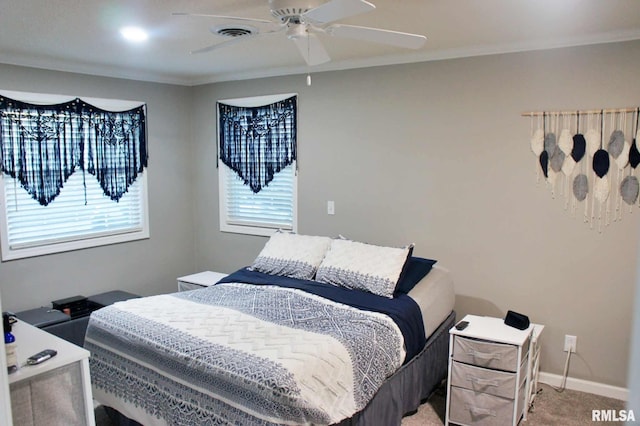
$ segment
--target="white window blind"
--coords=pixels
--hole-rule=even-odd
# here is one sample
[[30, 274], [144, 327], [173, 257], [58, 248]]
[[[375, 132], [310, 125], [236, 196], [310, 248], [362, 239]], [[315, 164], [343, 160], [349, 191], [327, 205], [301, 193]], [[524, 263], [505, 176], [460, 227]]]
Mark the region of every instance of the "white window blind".
[[45, 207], [32, 199], [16, 180], [5, 175], [1, 177], [4, 199], [1, 213], [4, 227], [2, 234], [2, 259], [7, 260], [109, 244], [144, 238], [148, 238], [146, 203], [146, 174], [141, 175], [119, 202], [114, 202], [105, 196], [95, 177], [89, 175], [85, 176], [86, 190], [86, 205], [82, 173], [78, 172], [71, 176], [54, 201]]
[[11, 249], [16, 249], [93, 237], [111, 233], [136, 232], [143, 228], [143, 185], [140, 179], [130, 186], [128, 193], [117, 203], [105, 196], [96, 179], [91, 175], [87, 175], [84, 180], [86, 184], [86, 204], [82, 172], [77, 172], [70, 176], [57, 198], [45, 208], [29, 196], [16, 180], [6, 176], [3, 177], [6, 205], [6, 216], [8, 227], [8, 241]]
[[270, 235], [273, 231], [278, 229], [295, 230], [296, 218], [296, 195], [297, 179], [295, 171], [295, 163], [287, 167], [275, 175], [273, 181], [266, 187], [256, 194], [227, 166], [221, 163], [219, 166], [220, 188], [221, 231], [244, 233], [259, 235]]

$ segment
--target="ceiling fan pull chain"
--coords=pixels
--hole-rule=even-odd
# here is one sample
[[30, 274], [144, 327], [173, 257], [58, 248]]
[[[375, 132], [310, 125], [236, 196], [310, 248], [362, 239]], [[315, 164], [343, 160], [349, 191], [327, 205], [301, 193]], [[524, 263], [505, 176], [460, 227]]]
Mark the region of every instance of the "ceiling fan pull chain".
[[310, 47], [309, 32], [307, 27], [306, 31], [307, 35], [307, 58], [309, 58], [307, 62], [307, 67], [308, 71], [306, 81], [307, 86], [311, 86], [311, 82], [310, 67], [309, 63], [310, 63]]

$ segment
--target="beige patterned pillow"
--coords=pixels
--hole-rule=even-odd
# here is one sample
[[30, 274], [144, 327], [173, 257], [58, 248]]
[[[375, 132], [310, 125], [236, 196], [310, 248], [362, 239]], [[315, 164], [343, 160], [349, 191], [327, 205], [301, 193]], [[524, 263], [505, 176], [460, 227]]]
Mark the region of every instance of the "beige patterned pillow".
[[275, 275], [287, 276], [293, 278], [312, 280], [331, 242], [331, 238], [327, 237], [302, 235], [285, 232], [275, 232], [270, 238], [251, 266], [252, 270]]
[[410, 253], [410, 247], [398, 248], [379, 246], [342, 239], [336, 239], [331, 242], [331, 245], [317, 271], [315, 280], [339, 286], [366, 291], [385, 297], [392, 298], [401, 273]]

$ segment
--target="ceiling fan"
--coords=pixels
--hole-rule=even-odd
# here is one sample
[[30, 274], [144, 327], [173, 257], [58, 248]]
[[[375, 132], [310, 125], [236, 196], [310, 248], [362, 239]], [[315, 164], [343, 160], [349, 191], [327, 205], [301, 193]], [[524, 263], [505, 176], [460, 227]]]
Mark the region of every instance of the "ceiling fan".
[[[375, 9], [375, 5], [364, 0], [268, 0], [272, 16], [277, 20], [269, 20], [219, 15], [180, 13], [173, 13], [173, 15], [196, 16], [236, 21], [242, 24], [231, 27], [225, 26], [215, 27], [215, 33], [230, 37], [230, 40], [215, 44], [190, 52], [194, 54], [208, 52], [233, 45], [257, 37], [277, 33], [285, 33], [288, 39], [294, 42], [303, 58], [309, 66], [319, 65], [331, 60], [317, 34], [326, 34], [331, 36], [365, 41], [412, 49], [417, 49], [423, 46], [426, 40], [426, 36], [376, 28], [339, 24], [334, 22], [350, 17], [365, 13]], [[272, 28], [261, 32], [256, 27], [242, 23], [271, 24]]]

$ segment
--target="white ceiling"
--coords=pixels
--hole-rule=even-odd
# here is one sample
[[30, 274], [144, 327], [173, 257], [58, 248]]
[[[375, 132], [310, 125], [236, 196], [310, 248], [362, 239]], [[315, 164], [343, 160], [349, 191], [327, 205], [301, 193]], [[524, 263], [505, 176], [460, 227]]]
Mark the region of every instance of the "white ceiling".
[[[210, 27], [231, 22], [192, 16], [173, 16], [171, 12], [183, 12], [272, 19], [267, 0], [48, 0], [0, 0], [0, 62], [49, 69], [186, 85], [288, 74], [305, 73], [309, 70], [294, 44], [282, 33], [267, 35], [203, 54], [188, 53], [225, 39], [210, 32]], [[417, 51], [321, 35], [325, 47], [332, 58], [331, 62], [311, 68], [311, 72], [433, 60], [458, 57], [640, 39], [640, 0], [370, 0], [377, 7], [373, 11], [344, 20], [340, 23], [422, 34], [428, 38], [425, 46]], [[146, 42], [138, 44], [127, 43], [119, 33], [120, 27], [134, 25], [144, 27], [151, 35]]]

